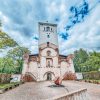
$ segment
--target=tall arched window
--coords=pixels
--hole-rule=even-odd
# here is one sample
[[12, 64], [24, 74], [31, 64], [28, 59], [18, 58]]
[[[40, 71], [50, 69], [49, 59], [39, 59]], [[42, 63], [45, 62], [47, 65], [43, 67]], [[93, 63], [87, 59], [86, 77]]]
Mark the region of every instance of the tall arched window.
[[48, 61], [48, 67], [50, 67], [50, 61]]
[[52, 32], [52, 27], [51, 30]]
[[51, 51], [47, 51], [47, 56], [50, 56], [51, 55]]
[[45, 28], [44, 26], [44, 30], [45, 32]]
[[50, 31], [50, 27], [46, 27], [46, 31]]

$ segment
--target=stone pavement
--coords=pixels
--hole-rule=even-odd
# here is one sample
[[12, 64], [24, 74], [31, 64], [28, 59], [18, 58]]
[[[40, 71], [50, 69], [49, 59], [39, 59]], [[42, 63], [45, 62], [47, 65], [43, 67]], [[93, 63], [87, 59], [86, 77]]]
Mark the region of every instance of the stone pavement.
[[[75, 86], [73, 85], [77, 86], [87, 88], [87, 92], [89, 96], [90, 100], [100, 100], [100, 83], [99, 85], [91, 83], [82, 82], [74, 81], [70, 81], [66, 84], [69, 84]], [[65, 81], [65, 83], [66, 83], [66, 82]]]
[[54, 83], [49, 81], [45, 81], [47, 82], [37, 82], [39, 83], [34, 82], [26, 83], [22, 85], [21, 85], [18, 87], [4, 93], [5, 94], [0, 94], [0, 100], [44, 100], [48, 98], [49, 98], [62, 94], [72, 91], [77, 90], [81, 88], [87, 88], [88, 90], [89, 97], [91, 97], [90, 100], [100, 100], [100, 85], [98, 85], [90, 83], [81, 82], [73, 81], [63, 81], [63, 83], [62, 84], [66, 87], [61, 86], [63, 87], [53, 87], [51, 86], [55, 84]]

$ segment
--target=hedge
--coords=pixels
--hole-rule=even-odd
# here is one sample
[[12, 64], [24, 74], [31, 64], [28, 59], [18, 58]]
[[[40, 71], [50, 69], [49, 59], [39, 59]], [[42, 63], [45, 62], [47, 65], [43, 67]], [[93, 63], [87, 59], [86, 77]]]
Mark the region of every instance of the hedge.
[[92, 71], [90, 72], [85, 72], [81, 74], [83, 74], [83, 78], [86, 79], [93, 79], [100, 80], [100, 71]]
[[9, 83], [11, 78], [11, 74], [0, 73], [0, 83]]

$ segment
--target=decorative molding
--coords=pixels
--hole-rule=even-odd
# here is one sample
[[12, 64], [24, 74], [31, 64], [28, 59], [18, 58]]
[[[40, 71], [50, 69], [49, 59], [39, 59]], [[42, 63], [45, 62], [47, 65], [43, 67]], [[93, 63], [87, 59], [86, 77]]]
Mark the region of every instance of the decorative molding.
[[[44, 43], [40, 45], [39, 44], [39, 48], [43, 49], [48, 47], [47, 44], [48, 43]], [[55, 49], [59, 47], [54, 44], [49, 42], [49, 48], [52, 48]]]

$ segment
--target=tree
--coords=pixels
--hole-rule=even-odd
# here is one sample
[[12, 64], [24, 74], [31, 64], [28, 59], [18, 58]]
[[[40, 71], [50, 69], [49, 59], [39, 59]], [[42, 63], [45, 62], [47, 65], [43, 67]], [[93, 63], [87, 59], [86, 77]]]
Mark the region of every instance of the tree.
[[12, 49], [13, 50], [8, 51], [7, 56], [7, 57], [12, 58], [15, 62], [16, 60], [17, 72], [17, 73], [21, 73], [22, 72], [23, 62], [23, 55], [26, 53], [30, 53], [30, 52], [27, 48], [23, 47], [20, 47], [18, 46]]
[[3, 49], [9, 47], [14, 47], [14, 46], [18, 45], [15, 41], [8, 36], [5, 32], [0, 31], [0, 49]]
[[87, 52], [81, 48], [81, 49], [75, 51], [74, 54], [74, 59], [73, 60], [76, 72], [78, 72], [83, 71], [81, 70], [85, 67], [81, 65], [83, 64], [83, 63], [87, 61], [89, 56]]
[[0, 58], [0, 73], [15, 73], [16, 69], [16, 67], [14, 63], [13, 59], [5, 57], [4, 58]]
[[85, 72], [94, 71], [98, 71], [100, 68], [100, 53], [98, 52], [93, 51], [95, 52], [91, 52], [87, 53], [85, 50], [81, 49], [79, 50], [78, 50], [74, 52], [74, 57], [75, 55], [73, 62], [74, 60], [74, 64], [76, 72]]
[[[9, 47], [13, 47], [17, 45], [18, 45], [16, 41], [15, 41], [9, 36], [4, 32], [3, 33], [1, 29], [0, 32], [0, 49], [3, 49]], [[2, 24], [0, 20], [0, 27], [2, 27]]]
[[98, 71], [100, 68], [100, 53], [99, 52], [95, 52], [94, 50], [94, 52], [90, 52], [89, 54], [89, 58], [86, 62], [82, 64], [82, 66], [86, 66], [88, 72], [89, 71]]

